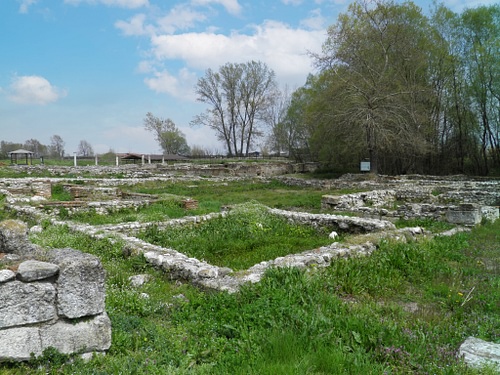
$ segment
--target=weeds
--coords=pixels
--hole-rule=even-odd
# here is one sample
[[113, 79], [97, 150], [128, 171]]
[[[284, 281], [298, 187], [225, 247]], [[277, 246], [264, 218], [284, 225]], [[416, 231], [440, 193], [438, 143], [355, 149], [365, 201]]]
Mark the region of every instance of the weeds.
[[[7, 374], [96, 374], [123, 373], [146, 374], [462, 374], [495, 374], [493, 367], [474, 370], [467, 367], [457, 355], [458, 346], [470, 335], [497, 343], [500, 338], [500, 274], [498, 268], [484, 266], [498, 257], [500, 222], [454, 236], [407, 244], [384, 243], [369, 257], [338, 260], [326, 269], [270, 269], [260, 283], [246, 285], [236, 294], [202, 291], [188, 285], [172, 283], [160, 272], [148, 267], [141, 257], [123, 257], [123, 244], [91, 239], [85, 235], [72, 233], [65, 227], [50, 226], [42, 233], [32, 237], [34, 241], [45, 246], [60, 247], [70, 246], [100, 256], [108, 274], [106, 308], [113, 325], [112, 347], [106, 357], [97, 357], [86, 363], [79, 361], [62, 365], [55, 363], [42, 368], [28, 364], [0, 365], [0, 372]], [[133, 289], [128, 282], [128, 276], [146, 272], [151, 275], [153, 281]], [[406, 309], [411, 304], [416, 308]]]
[[248, 204], [237, 207], [226, 217], [215, 218], [203, 223], [170, 227], [161, 231], [155, 224], [138, 233], [138, 237], [144, 240], [164, 247], [173, 248], [195, 258], [203, 259], [214, 265], [230, 267], [236, 270], [245, 269], [261, 261], [275, 259], [277, 257], [312, 249], [332, 242], [325, 233], [321, 233], [309, 226], [291, 224], [286, 219], [269, 214], [264, 206], [252, 204]]

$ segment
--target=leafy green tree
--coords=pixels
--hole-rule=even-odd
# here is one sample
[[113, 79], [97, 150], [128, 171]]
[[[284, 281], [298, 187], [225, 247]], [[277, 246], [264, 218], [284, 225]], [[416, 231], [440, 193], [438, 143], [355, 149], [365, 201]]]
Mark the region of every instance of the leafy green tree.
[[144, 121], [144, 125], [145, 129], [153, 133], [164, 153], [169, 154], [189, 154], [190, 150], [184, 134], [179, 130], [171, 119], [164, 119], [154, 116], [152, 113], [148, 112]]
[[199, 101], [208, 104], [209, 108], [203, 113], [195, 117], [191, 123], [192, 126], [201, 125], [208, 126], [215, 131], [219, 140], [223, 141], [229, 155], [248, 155], [249, 150], [256, 140], [264, 134], [262, 126], [265, 122], [266, 109], [272, 104], [276, 85], [274, 72], [267, 65], [262, 62], [251, 61], [246, 63], [228, 63], [220, 67], [218, 72], [208, 69], [203, 77], [197, 81], [196, 92]]

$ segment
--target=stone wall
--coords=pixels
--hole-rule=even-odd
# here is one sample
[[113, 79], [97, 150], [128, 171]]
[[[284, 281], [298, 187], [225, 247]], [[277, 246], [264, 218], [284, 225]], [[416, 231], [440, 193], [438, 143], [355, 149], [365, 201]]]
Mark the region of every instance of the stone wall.
[[78, 353], [87, 354], [106, 351], [111, 346], [111, 323], [105, 311], [105, 272], [98, 258], [72, 249], [56, 249], [46, 250], [29, 242], [27, 238], [27, 225], [14, 219], [0, 222], [0, 361], [22, 361], [30, 359], [31, 354], [38, 356], [47, 348], [52, 347], [66, 354]]

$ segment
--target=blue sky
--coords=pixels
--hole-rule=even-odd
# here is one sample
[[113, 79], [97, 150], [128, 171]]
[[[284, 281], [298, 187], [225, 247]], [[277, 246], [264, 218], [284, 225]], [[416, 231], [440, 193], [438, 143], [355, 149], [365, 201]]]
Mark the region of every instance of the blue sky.
[[[87, 140], [99, 154], [111, 149], [117, 152], [159, 153], [159, 147], [152, 135], [143, 129], [143, 121], [148, 111], [161, 118], [170, 118], [185, 135], [189, 145], [222, 152], [223, 147], [209, 128], [190, 128], [189, 122], [206, 108], [195, 100], [194, 86], [208, 68], [216, 69], [228, 62], [264, 61], [275, 72], [279, 85], [294, 88], [303, 85], [308, 74], [314, 71], [307, 51], [319, 52], [326, 36], [326, 28], [335, 22], [339, 14], [347, 9], [348, 0], [116, 0], [0, 0], [0, 140], [20, 143], [32, 138], [49, 145], [51, 135], [60, 135], [65, 142], [66, 153], [72, 155], [81, 140]], [[497, 0], [445, 0], [444, 4], [458, 13], [466, 6], [493, 4]], [[425, 12], [429, 9], [430, 0], [416, 0]]]

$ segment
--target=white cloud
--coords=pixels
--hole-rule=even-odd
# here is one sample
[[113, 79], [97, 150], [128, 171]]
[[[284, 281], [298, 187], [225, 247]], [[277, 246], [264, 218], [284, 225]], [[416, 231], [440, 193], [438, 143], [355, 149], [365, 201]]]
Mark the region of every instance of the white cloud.
[[121, 30], [124, 35], [131, 36], [151, 35], [164, 33], [171, 34], [179, 30], [184, 30], [195, 27], [198, 22], [204, 22], [208, 17], [203, 13], [196, 11], [185, 4], [181, 4], [170, 9], [170, 11], [164, 16], [157, 17], [155, 24], [146, 24], [147, 18], [145, 14], [137, 14], [135, 15], [127, 21], [120, 20], [115, 23], [115, 27]]
[[200, 12], [198, 12], [183, 4], [184, 5], [174, 6], [166, 16], [162, 17], [157, 21], [160, 32], [165, 32], [171, 34], [178, 30], [185, 30], [194, 27], [197, 22], [202, 22], [207, 19], [206, 15]]
[[322, 15], [321, 13], [321, 9], [318, 8], [310, 12], [310, 16], [300, 22], [301, 26], [311, 29], [319, 30], [325, 28], [325, 24], [326, 20], [325, 19]]
[[65, 91], [51, 85], [47, 79], [39, 76], [20, 76], [14, 78], [8, 90], [9, 98], [14, 102], [26, 104], [39, 104], [44, 105], [58, 100], [66, 95]]
[[176, 97], [191, 100], [195, 100], [194, 87], [196, 83], [197, 79], [195, 74], [186, 68], [182, 68], [178, 73], [177, 76], [171, 75], [167, 70], [157, 71], [154, 74], [153, 78], [146, 78], [144, 81], [147, 86], [152, 90], [159, 93], [166, 93], [174, 97]]
[[25, 14], [23, 13], [28, 13], [29, 7], [34, 4], [36, 4], [38, 0], [18, 0], [18, 2], [20, 2], [19, 12]]
[[316, 30], [294, 29], [280, 22], [269, 21], [254, 27], [254, 33], [250, 35], [235, 32], [228, 36], [219, 34], [205, 32], [201, 33], [187, 33], [176, 35], [161, 35], [152, 37], [152, 52], [158, 61], [169, 60], [183, 60], [190, 68], [204, 70], [210, 67], [216, 69], [227, 62], [246, 62], [252, 60], [259, 60], [265, 62], [278, 76], [292, 85], [303, 84], [304, 79], [311, 70], [311, 60], [307, 53], [309, 51], [320, 52], [326, 34], [324, 30]]
[[64, 3], [75, 5], [79, 5], [81, 3], [98, 4], [102, 4], [108, 6], [114, 6], [126, 8], [137, 8], [145, 6], [149, 6], [149, 0], [64, 0]]
[[212, 4], [218, 4], [223, 6], [229, 14], [237, 15], [241, 13], [242, 8], [238, 2], [237, 0], [192, 0], [192, 4], [206, 6]]
[[282, 0], [282, 3], [286, 5], [292, 5], [296, 6], [301, 4], [304, 1], [300, 0]]
[[120, 20], [115, 23], [115, 27], [121, 30], [123, 34], [127, 36], [131, 36], [146, 35], [151, 33], [152, 29], [144, 24], [147, 15], [141, 14], [137, 14], [131, 18], [128, 22]]

